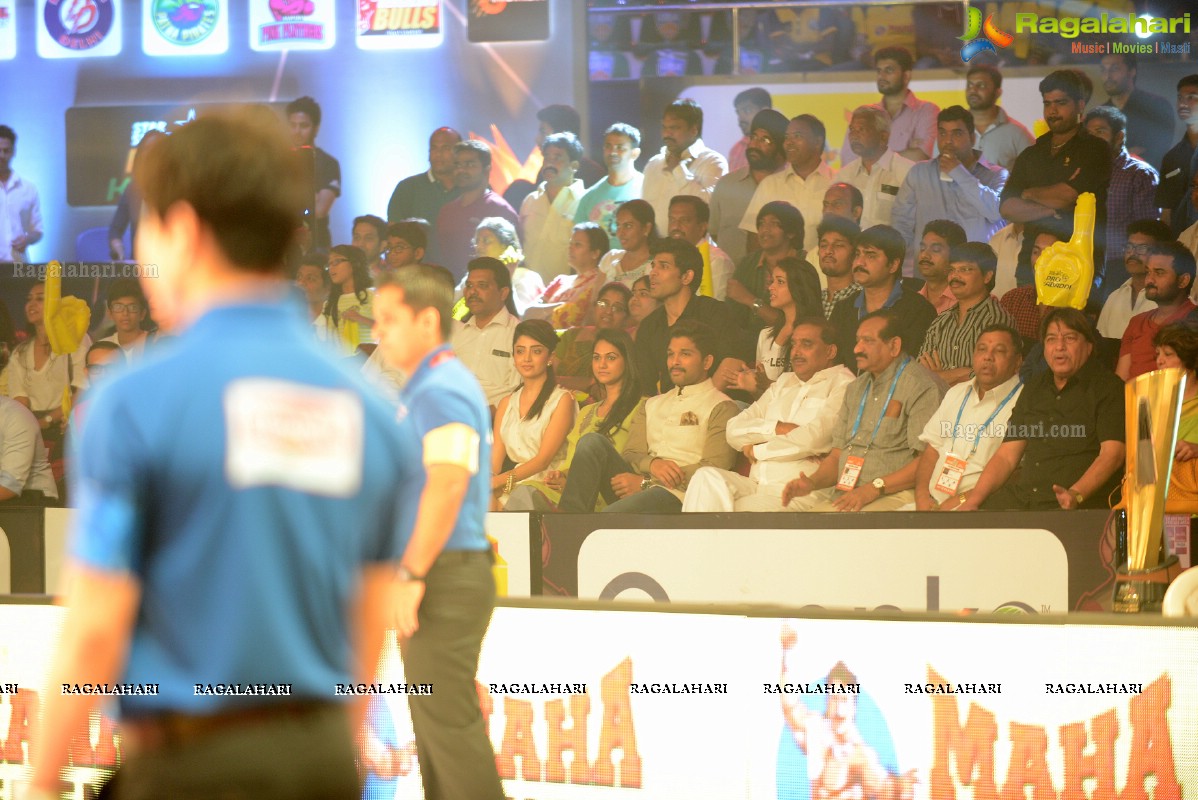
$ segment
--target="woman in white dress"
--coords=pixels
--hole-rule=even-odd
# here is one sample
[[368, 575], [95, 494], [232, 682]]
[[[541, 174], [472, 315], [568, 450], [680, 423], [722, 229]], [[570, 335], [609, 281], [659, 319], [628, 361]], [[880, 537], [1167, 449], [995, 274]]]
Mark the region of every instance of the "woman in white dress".
[[567, 437], [574, 423], [578, 405], [569, 392], [557, 386], [551, 360], [559, 337], [546, 320], [527, 320], [517, 325], [513, 338], [513, 359], [523, 382], [515, 392], [501, 400], [495, 414], [492, 456], [492, 488], [497, 507], [503, 508], [513, 488], [528, 480], [543, 480], [545, 471], [560, 469], [566, 453]]

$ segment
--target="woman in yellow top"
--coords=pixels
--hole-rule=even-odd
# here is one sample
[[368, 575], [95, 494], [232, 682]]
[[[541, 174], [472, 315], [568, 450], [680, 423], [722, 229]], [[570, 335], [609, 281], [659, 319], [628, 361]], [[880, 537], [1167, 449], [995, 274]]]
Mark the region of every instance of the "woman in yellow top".
[[322, 316], [323, 326], [323, 339], [332, 342], [347, 357], [354, 356], [360, 344], [373, 342], [372, 334], [373, 318], [372, 306], [373, 290], [365, 253], [360, 248], [350, 245], [337, 245], [330, 250], [327, 263], [331, 286]]
[[[560, 499], [577, 443], [584, 434], [596, 432], [610, 439], [618, 451], [622, 450], [628, 438], [630, 422], [646, 399], [641, 396], [640, 382], [632, 352], [634, 347], [631, 337], [621, 329], [601, 329], [596, 333], [592, 357], [592, 372], [601, 389], [601, 401], [582, 408], [567, 439], [567, 450], [561, 469], [548, 471], [540, 481], [530, 481], [514, 489], [506, 505], [506, 510], [539, 511], [553, 510]], [[595, 510], [601, 510], [606, 504], [600, 495]]]
[[1198, 333], [1180, 324], [1165, 326], [1154, 337], [1157, 368], [1179, 367], [1186, 370], [1186, 385], [1184, 391], [1173, 464], [1166, 502], [1166, 511], [1176, 513], [1198, 513]]

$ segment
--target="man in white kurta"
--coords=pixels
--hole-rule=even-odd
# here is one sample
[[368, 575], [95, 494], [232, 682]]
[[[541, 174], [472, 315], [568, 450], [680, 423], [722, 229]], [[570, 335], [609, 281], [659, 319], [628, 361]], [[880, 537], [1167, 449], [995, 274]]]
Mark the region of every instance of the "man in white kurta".
[[[784, 372], [753, 405], [729, 421], [726, 431], [728, 444], [745, 454], [752, 464], [749, 476], [707, 466], [695, 472], [683, 502], [683, 511], [782, 511], [781, 495], [787, 483], [798, 475], [812, 473], [832, 445], [832, 430], [847, 387], [854, 379], [853, 373], [836, 362], [835, 337], [826, 321], [820, 320], [797, 325], [792, 335], [791, 362], [793, 371]], [[816, 492], [793, 501], [788, 510], [803, 510], [828, 496], [828, 492]]]

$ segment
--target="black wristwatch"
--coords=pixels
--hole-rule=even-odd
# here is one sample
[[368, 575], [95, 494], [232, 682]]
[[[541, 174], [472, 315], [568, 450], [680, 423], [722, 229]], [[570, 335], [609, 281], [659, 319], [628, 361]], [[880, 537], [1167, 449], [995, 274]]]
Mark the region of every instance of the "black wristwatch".
[[410, 570], [405, 566], [401, 564], [397, 569], [396, 576], [401, 582], [425, 582], [425, 575], [417, 575]]

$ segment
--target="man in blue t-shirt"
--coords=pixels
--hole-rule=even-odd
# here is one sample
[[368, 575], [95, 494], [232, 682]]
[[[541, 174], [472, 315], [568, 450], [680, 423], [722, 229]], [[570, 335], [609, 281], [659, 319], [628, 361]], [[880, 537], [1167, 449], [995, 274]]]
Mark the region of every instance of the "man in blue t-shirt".
[[400, 417], [421, 438], [426, 480], [417, 479], [421, 499], [410, 531], [398, 571], [399, 583], [396, 622], [407, 683], [434, 683], [431, 695], [408, 695], [425, 797], [429, 800], [501, 800], [505, 797], [474, 684], [480, 651], [494, 605], [495, 589], [484, 522], [490, 499], [490, 413], [480, 385], [446, 343], [452, 326], [453, 279], [442, 267], [414, 265], [385, 278], [374, 295], [375, 331], [385, 363], [410, 376], [400, 396]]
[[[112, 790], [115, 797], [227, 796], [230, 792], [260, 798], [352, 797], [360, 792], [351, 730], [360, 729], [366, 698], [351, 708], [339, 687], [372, 680], [393, 602], [396, 568], [420, 477], [418, 441], [357, 373], [335, 362], [312, 337], [301, 309], [288, 303], [283, 261], [307, 198], [279, 119], [263, 108], [207, 114], [157, 142], [140, 158], [135, 179], [144, 199], [136, 246], [139, 261], [158, 267], [142, 284], [156, 319], [178, 337], [96, 391], [75, 457], [72, 492], [79, 506], [70, 553], [74, 570], [64, 626], [50, 686], [117, 685], [121, 709], [122, 768]], [[86, 729], [96, 695], [77, 697], [65, 690], [48, 694], [33, 753], [33, 797], [55, 797], [73, 737]]]

